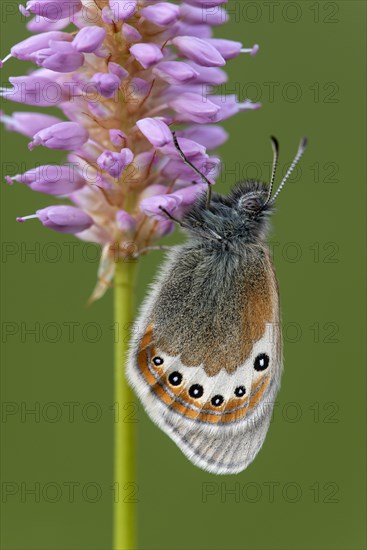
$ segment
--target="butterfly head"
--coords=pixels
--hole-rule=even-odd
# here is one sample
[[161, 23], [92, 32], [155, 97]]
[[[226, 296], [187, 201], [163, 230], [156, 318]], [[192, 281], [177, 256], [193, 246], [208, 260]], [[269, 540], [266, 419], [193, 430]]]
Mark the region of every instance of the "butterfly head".
[[273, 163], [270, 184], [252, 180], [247, 180], [236, 185], [227, 197], [214, 193], [212, 197], [210, 190], [207, 196], [202, 195], [184, 218], [185, 225], [189, 232], [205, 239], [219, 243], [240, 241], [253, 242], [265, 239], [269, 226], [269, 216], [274, 210], [274, 201], [282, 189], [304, 152], [307, 142], [304, 137], [301, 141], [297, 153], [287, 172], [274, 195], [272, 193], [278, 163], [279, 149], [278, 141], [272, 136], [271, 140], [273, 151]]
[[205, 193], [201, 196], [186, 215], [184, 221], [189, 233], [198, 237], [219, 245], [224, 242], [252, 242], [265, 237], [268, 230], [269, 216], [274, 209], [272, 204], [266, 203], [268, 192], [268, 184], [256, 181], [245, 181], [236, 185], [228, 196], [213, 193], [209, 207], [206, 203]]
[[274, 211], [274, 204], [268, 200], [269, 194], [269, 184], [258, 181], [250, 180], [238, 183], [233, 189], [230, 194], [226, 197], [232, 211], [232, 216], [234, 224], [235, 232], [240, 238], [249, 241], [265, 238], [269, 227], [269, 220], [270, 216]]

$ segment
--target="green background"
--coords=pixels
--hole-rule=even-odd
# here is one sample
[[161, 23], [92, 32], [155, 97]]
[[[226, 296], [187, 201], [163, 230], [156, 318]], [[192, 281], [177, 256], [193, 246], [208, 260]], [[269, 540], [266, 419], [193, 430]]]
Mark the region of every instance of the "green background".
[[[228, 2], [232, 22], [217, 31], [217, 35], [241, 41], [248, 47], [257, 41], [262, 47], [256, 57], [242, 56], [228, 63], [229, 83], [223, 89], [262, 101], [261, 111], [243, 113], [225, 123], [231, 137], [221, 150], [225, 165], [218, 186], [224, 191], [243, 176], [268, 178], [271, 151], [268, 135], [277, 135], [281, 148], [281, 169], [292, 159], [301, 135], [309, 136], [309, 147], [297, 176], [280, 195], [271, 240], [274, 245], [274, 259], [280, 284], [285, 338], [285, 371], [274, 417], [265, 445], [253, 464], [240, 475], [215, 477], [194, 467], [165, 435], [150, 422], [142, 409], [125, 411], [137, 419], [137, 481], [139, 548], [144, 550], [245, 549], [365, 549], [365, 436], [364, 289], [365, 121], [365, 1], [338, 2], [274, 2], [274, 18], [267, 2]], [[112, 292], [89, 308], [84, 306], [96, 280], [95, 248], [44, 228], [36, 221], [16, 225], [14, 218], [53, 203], [53, 199], [33, 192], [20, 185], [2, 185], [2, 367], [2, 396], [5, 413], [2, 418], [2, 548], [7, 550], [104, 549], [111, 548], [111, 510], [113, 403]], [[39, 147], [29, 154], [26, 137], [2, 132], [2, 174], [24, 171], [34, 164], [62, 160], [63, 155]], [[2, 54], [27, 34], [19, 16], [6, 14], [8, 2], [2, 6]], [[159, 252], [142, 260], [136, 303], [140, 302], [162, 259]], [[26, 64], [11, 59], [1, 73], [3, 86], [8, 76], [24, 73]], [[25, 409], [39, 406], [40, 418], [25, 413]], [[25, 331], [38, 325], [39, 341]], [[39, 487], [39, 501], [25, 490]], [[7, 113], [20, 107], [9, 102], [3, 107]], [[75, 328], [74, 342], [67, 330], [73, 323]], [[75, 418], [68, 416], [74, 401]], [[36, 254], [24, 254], [33, 247]], [[72, 259], [71, 244], [76, 243]], [[74, 483], [74, 497], [69, 491]]]

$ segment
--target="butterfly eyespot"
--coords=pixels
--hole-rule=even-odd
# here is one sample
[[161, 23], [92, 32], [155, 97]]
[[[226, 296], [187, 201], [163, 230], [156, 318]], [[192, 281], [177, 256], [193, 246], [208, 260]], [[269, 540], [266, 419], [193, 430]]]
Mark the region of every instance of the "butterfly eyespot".
[[224, 401], [224, 399], [222, 395], [215, 395], [211, 400], [211, 404], [216, 407], [218, 407], [222, 405]]
[[243, 386], [238, 386], [235, 390], [234, 392], [236, 397], [243, 397], [245, 395], [246, 391], [245, 387]]
[[183, 378], [181, 373], [176, 371], [175, 371], [171, 373], [168, 378], [169, 383], [173, 386], [177, 386], [181, 384]]
[[194, 398], [199, 398], [203, 395], [204, 391], [202, 386], [198, 384], [193, 384], [189, 389], [189, 395]]
[[255, 358], [254, 365], [254, 369], [257, 371], [262, 371], [266, 369], [268, 367], [269, 363], [269, 357], [267, 354], [263, 353], [261, 354], [260, 354]]
[[164, 360], [160, 357], [157, 356], [153, 358], [153, 361], [154, 365], [159, 366], [163, 364]]

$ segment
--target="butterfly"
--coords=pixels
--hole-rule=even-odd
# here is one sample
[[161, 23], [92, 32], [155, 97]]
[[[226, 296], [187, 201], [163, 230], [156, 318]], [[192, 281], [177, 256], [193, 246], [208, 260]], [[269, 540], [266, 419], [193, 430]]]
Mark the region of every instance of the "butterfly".
[[[152, 420], [170, 436], [193, 464], [214, 474], [233, 474], [241, 472], [252, 462], [263, 445], [269, 426], [275, 397], [279, 389], [282, 370], [282, 343], [278, 284], [266, 240], [275, 200], [303, 154], [307, 143], [306, 137], [302, 139], [295, 157], [276, 192], [272, 195], [279, 154], [279, 143], [272, 136], [273, 161], [270, 185], [251, 179], [237, 184], [227, 196], [212, 192], [210, 182], [184, 155], [173, 132], [174, 143], [183, 161], [208, 183], [207, 192], [202, 194], [178, 222], [188, 237], [187, 243], [172, 248], [142, 307], [134, 327], [127, 368], [127, 376]], [[168, 217], [174, 219], [169, 212], [161, 209]]]

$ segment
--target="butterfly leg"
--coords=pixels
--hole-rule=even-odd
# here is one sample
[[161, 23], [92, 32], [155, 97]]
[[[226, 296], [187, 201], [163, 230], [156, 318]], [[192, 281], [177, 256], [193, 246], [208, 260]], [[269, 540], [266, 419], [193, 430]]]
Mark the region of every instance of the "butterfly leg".
[[172, 133], [174, 144], [180, 156], [185, 164], [193, 169], [195, 172], [197, 174], [207, 183], [208, 187], [207, 198], [207, 202], [206, 200], [207, 208], [210, 204], [211, 198], [211, 183], [207, 177], [197, 168], [190, 162], [182, 150], [178, 142], [175, 132], [172, 132]]

